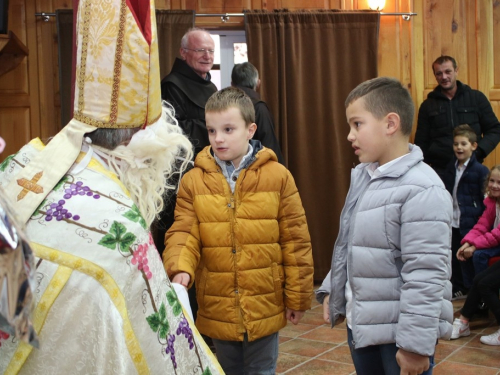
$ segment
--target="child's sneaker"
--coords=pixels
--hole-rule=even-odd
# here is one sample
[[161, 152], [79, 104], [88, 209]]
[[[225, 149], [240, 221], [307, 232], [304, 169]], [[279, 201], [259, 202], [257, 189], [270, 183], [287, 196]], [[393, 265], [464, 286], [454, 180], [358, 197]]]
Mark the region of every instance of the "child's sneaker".
[[456, 318], [453, 323], [453, 329], [451, 337], [452, 340], [457, 339], [461, 337], [469, 336], [470, 334], [469, 324], [464, 322], [458, 318]]
[[487, 345], [492, 345], [499, 346], [500, 344], [500, 328], [499, 330], [492, 334], [486, 336], [482, 336], [480, 339], [480, 342]]
[[451, 300], [452, 301], [466, 299], [468, 293], [461, 290], [456, 290], [458, 291], [453, 292]]

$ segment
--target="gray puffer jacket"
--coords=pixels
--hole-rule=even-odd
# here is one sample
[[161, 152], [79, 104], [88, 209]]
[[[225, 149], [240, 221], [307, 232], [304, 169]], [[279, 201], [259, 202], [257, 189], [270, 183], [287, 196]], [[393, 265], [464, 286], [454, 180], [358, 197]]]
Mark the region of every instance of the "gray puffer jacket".
[[352, 170], [350, 188], [341, 216], [339, 234], [335, 244], [331, 270], [317, 293], [318, 302], [322, 303], [325, 295], [330, 293], [330, 317], [332, 324], [342, 315], [346, 314], [345, 286], [347, 279], [347, 264], [349, 264], [349, 281], [353, 296], [351, 323], [355, 348], [391, 343], [410, 352], [428, 356], [433, 355], [438, 337], [449, 339], [452, 329], [453, 310], [451, 300], [451, 254], [450, 247], [451, 239], [452, 199], [438, 176], [423, 160], [422, 152], [418, 146], [410, 145], [410, 154], [395, 163], [379, 176], [372, 179], [366, 170], [367, 164], [361, 164]]

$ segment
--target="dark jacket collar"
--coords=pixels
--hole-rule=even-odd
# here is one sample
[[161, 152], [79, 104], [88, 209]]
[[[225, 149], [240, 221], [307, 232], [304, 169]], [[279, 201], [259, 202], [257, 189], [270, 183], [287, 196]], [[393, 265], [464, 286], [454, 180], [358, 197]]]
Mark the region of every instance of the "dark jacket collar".
[[[428, 98], [443, 98], [447, 100], [449, 100], [449, 99], [446, 95], [442, 93], [441, 87], [439, 84], [435, 89], [428, 94]], [[470, 88], [468, 85], [464, 84], [458, 80], [456, 81], [457, 89], [457, 90], [453, 98], [454, 98], [460, 95], [464, 92], [468, 90], [470, 90]]]
[[217, 87], [210, 81], [211, 75], [207, 73], [208, 80], [204, 79], [200, 76], [183, 60], [176, 58], [171, 71], [162, 81], [162, 85], [167, 82], [176, 86], [194, 103], [201, 108], [204, 109], [206, 103], [208, 99], [213, 93], [217, 91]]
[[202, 84], [207, 82], [211, 82], [211, 76], [209, 72], [207, 74], [207, 78], [209, 79], [204, 79], [199, 75], [188, 65], [186, 61], [179, 58], [176, 58], [173, 66], [171, 72], [172, 73], [174, 72], [182, 75], [189, 79]]

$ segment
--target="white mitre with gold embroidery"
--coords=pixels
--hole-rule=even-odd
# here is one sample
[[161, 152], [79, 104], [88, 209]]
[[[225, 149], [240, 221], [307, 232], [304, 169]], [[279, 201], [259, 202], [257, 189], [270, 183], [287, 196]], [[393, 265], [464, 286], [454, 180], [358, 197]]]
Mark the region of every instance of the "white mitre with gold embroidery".
[[154, 1], [146, 0], [74, 0], [74, 8], [77, 12], [75, 32], [76, 40], [74, 113], [72, 119], [5, 189], [20, 220], [26, 222], [47, 195], [71, 167], [80, 153], [84, 134], [92, 132], [99, 128], [131, 128], [144, 127], [157, 121], [161, 115], [161, 98], [158, 51]]

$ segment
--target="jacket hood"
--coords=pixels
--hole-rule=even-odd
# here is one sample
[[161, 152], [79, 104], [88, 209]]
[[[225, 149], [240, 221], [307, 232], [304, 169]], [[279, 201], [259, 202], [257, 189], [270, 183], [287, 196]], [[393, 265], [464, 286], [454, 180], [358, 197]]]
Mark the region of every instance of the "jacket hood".
[[[267, 148], [263, 146], [260, 141], [251, 139], [250, 142], [253, 148], [253, 152], [252, 157], [253, 160], [247, 169], [257, 169], [262, 165], [269, 161], [277, 161], [277, 157], [273, 150]], [[204, 170], [208, 173], [214, 173], [219, 172], [219, 167], [213, 155], [213, 151], [211, 146], [207, 146], [198, 154], [195, 160], [195, 166]]]

